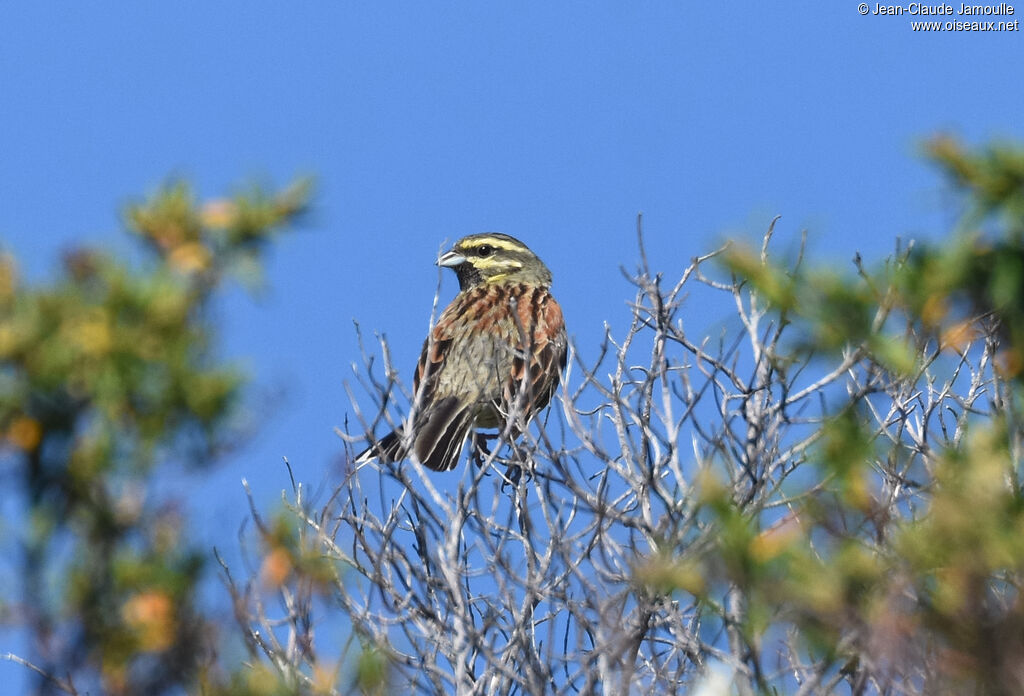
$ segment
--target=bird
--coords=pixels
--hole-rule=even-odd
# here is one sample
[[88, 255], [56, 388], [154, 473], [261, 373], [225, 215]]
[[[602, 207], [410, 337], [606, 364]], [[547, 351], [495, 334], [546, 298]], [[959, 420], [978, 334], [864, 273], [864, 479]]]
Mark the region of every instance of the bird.
[[548, 268], [523, 242], [504, 233], [482, 233], [464, 237], [438, 258], [437, 265], [454, 270], [461, 289], [439, 317], [424, 343], [414, 376], [414, 401], [408, 422], [377, 440], [355, 458], [357, 465], [376, 459], [386, 464], [412, 458], [431, 470], [446, 471], [456, 467], [469, 434], [496, 427], [509, 442], [522, 434], [531, 418], [547, 406], [559, 383], [566, 364], [568, 343], [562, 309], [550, 292], [552, 276]]

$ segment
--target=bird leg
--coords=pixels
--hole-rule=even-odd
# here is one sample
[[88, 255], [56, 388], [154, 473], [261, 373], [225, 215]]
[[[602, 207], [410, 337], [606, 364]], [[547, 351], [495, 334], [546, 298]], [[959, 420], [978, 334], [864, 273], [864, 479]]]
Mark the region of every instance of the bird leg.
[[523, 453], [519, 448], [519, 444], [514, 440], [510, 442], [511, 452], [511, 456], [506, 461], [506, 470], [503, 477], [504, 481], [502, 485], [502, 491], [508, 485], [517, 488], [525, 470], [528, 477], [532, 476], [532, 472], [529, 467], [523, 465], [524, 460]]
[[523, 473], [523, 467], [515, 462], [509, 462], [504, 475], [504, 480], [501, 487], [503, 492], [508, 485], [514, 488], [517, 488]]
[[[501, 434], [497, 432], [474, 431], [472, 438], [472, 460], [475, 466], [482, 467], [491, 456], [493, 452], [488, 443], [492, 440], [497, 440], [501, 439]], [[508, 486], [517, 487], [523, 473], [523, 467], [514, 460], [509, 460], [503, 475], [502, 491]]]
[[488, 440], [498, 439], [498, 434], [479, 431], [474, 431], [472, 437], [472, 460], [475, 466], [480, 467], [484, 465], [485, 460], [491, 456], [491, 451], [487, 444]]

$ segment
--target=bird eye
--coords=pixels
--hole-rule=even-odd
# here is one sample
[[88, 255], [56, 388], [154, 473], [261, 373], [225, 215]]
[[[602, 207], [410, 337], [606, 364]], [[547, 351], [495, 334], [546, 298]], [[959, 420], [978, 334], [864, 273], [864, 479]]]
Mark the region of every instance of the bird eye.
[[482, 245], [478, 247], [477, 252], [480, 257], [487, 257], [491, 256], [494, 252], [494, 248], [489, 245]]

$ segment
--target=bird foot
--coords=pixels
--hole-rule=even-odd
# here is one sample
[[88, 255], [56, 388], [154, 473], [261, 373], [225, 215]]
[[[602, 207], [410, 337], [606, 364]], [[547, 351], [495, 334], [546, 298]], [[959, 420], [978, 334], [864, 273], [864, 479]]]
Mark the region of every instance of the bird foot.
[[471, 457], [474, 464], [477, 468], [482, 467], [486, 461], [491, 457], [491, 450], [488, 445], [489, 440], [497, 439], [498, 435], [495, 433], [488, 433], [477, 431], [472, 435], [472, 453]]

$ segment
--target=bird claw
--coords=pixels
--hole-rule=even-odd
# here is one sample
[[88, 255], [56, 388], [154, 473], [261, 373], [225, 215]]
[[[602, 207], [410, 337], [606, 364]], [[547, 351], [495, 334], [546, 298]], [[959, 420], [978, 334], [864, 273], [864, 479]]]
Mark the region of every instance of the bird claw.
[[497, 438], [497, 434], [493, 434], [476, 431], [472, 437], [472, 453], [471, 457], [474, 464], [477, 468], [483, 467], [486, 460], [490, 458], [492, 453], [487, 444], [488, 440]]
[[[489, 441], [499, 439], [499, 433], [490, 433], [477, 431], [473, 435], [471, 460], [477, 468], [483, 467], [492, 457], [494, 450], [488, 445]], [[502, 478], [501, 490], [504, 492], [508, 487], [517, 488], [525, 470], [528, 478], [533, 475], [519, 463], [507, 459], [494, 457], [494, 461], [500, 461], [506, 465]]]
[[513, 462], [508, 464], [505, 472], [503, 476], [503, 482], [501, 486], [501, 489], [503, 493], [507, 487], [517, 488], [523, 473], [523, 467], [516, 463]]

